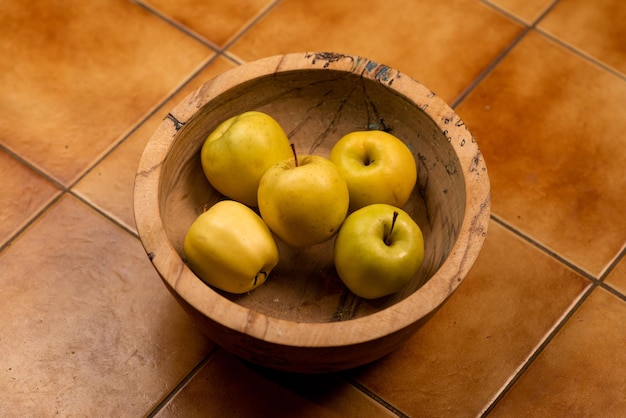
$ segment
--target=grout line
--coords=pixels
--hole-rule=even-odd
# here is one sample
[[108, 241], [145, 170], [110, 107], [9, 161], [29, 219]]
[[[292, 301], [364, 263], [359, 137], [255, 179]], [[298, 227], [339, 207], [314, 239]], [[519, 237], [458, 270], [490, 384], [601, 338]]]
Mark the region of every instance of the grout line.
[[509, 53], [526, 35], [533, 27], [525, 27], [512, 42], [491, 61], [485, 69], [481, 71], [479, 75], [463, 90], [459, 94], [450, 104], [450, 107], [454, 109], [480, 84]]
[[510, 52], [535, 26], [552, 8], [560, 0], [555, 0], [552, 5], [545, 10], [535, 21], [530, 24], [527, 23], [518, 18], [513, 14], [486, 0], [481, 0], [481, 3], [515, 22], [523, 27], [523, 28], [519, 35], [499, 54], [495, 58], [465, 89], [461, 91], [457, 97], [450, 103], [450, 107], [454, 109], [477, 87]]
[[244, 64], [246, 61], [237, 56], [231, 52], [229, 51], [223, 51], [223, 56], [233, 62], [238, 65]]
[[479, 0], [480, 3], [502, 15], [519, 24], [525, 26], [529, 26], [529, 24], [513, 13], [492, 2], [488, 0]]
[[0, 253], [1, 253], [12, 245], [14, 241], [18, 239], [22, 235], [36, 222], [51, 208], [68, 192], [62, 189], [58, 195], [54, 197], [45, 205], [38, 211], [20, 228], [9, 237], [4, 243], [0, 245]]
[[523, 20], [514, 13], [516, 12], [511, 12], [489, 0], [478, 0], [486, 6], [494, 10], [512, 20], [522, 25], [527, 26], [531, 28], [535, 28], [538, 23], [553, 9], [560, 0], [552, 0], [551, 4], [545, 7], [545, 9], [533, 20], [529, 23]]
[[176, 87], [165, 98], [158, 102], [141, 118], [116, 140], [114, 140], [110, 146], [86, 168], [84, 172], [81, 174], [67, 186], [68, 191], [74, 187], [100, 164], [104, 160], [109, 156], [150, 119], [160, 111], [164, 105], [187, 86], [191, 80], [218, 58], [217, 52], [205, 61]]
[[124, 224], [119, 220], [115, 218], [110, 214], [106, 212], [102, 209], [96, 205], [92, 203], [87, 199], [75, 191], [71, 190], [66, 193], [79, 201], [84, 204], [104, 218], [128, 233], [135, 238], [139, 238], [138, 233]]
[[540, 28], [534, 28], [537, 32], [549, 40], [562, 47], [577, 56], [597, 67], [601, 70], [617, 77], [622, 80], [626, 81], [626, 74], [624, 74], [583, 50], [578, 48], [551, 34], [545, 30]]
[[486, 0], [481, 0], [482, 3], [515, 22], [523, 26], [523, 30], [479, 75], [451, 102], [450, 107], [454, 109], [477, 87], [509, 53], [529, 32], [536, 28], [537, 24], [551, 11], [560, 0], [554, 0], [533, 22], [529, 24], [516, 17], [515, 15]]
[[542, 244], [521, 231], [520, 229], [514, 227], [492, 213], [490, 216], [492, 220], [525, 241], [529, 243], [547, 255], [583, 277], [587, 279], [595, 285], [600, 285], [600, 280], [580, 267], [574, 264], [557, 253], [551, 250]]
[[26, 167], [45, 179], [51, 183], [62, 191], [66, 191], [67, 189], [63, 184], [49, 174], [44, 171], [40, 168], [34, 163], [27, 160], [21, 155], [8, 148], [4, 145], [0, 143], [0, 150], [4, 151], [10, 156]]
[[621, 79], [626, 81], [626, 75], [608, 65], [581, 49], [579, 49], [567, 43], [563, 40], [538, 27], [539, 23], [551, 12], [560, 1], [561, 0], [555, 0], [536, 20], [533, 24], [533, 28], [540, 34], [571, 52], [587, 61], [597, 66], [601, 69], [616, 76]]
[[532, 24], [532, 28], [536, 28], [539, 23], [550, 13], [561, 0], [553, 0], [551, 4], [543, 10], [543, 12], [536, 18]]
[[209, 361], [217, 351], [218, 347], [214, 345], [209, 351], [191, 371], [156, 405], [153, 408], [146, 416], [146, 418], [153, 418], [163, 410], [171, 400], [175, 398], [184, 388], [199, 372]]
[[139, 0], [130, 0], [134, 3], [140, 7], [151, 13], [165, 22], [197, 41], [214, 50], [215, 52], [219, 52], [221, 49], [218, 45], [207, 39], [187, 26], [184, 25], [176, 20], [165, 14], [156, 8]]
[[81, 196], [74, 191], [70, 190], [62, 190], [38, 211], [20, 228], [8, 238], [6, 242], [0, 245], [0, 253], [11, 246], [15, 240], [16, 240], [35, 223], [47, 212], [59, 202], [64, 196], [71, 196], [79, 201], [95, 212], [134, 237], [138, 239], [138, 233], [127, 226]]
[[131, 0], [131, 1], [164, 21], [197, 41], [209, 47], [218, 53], [223, 53], [253, 27], [268, 13], [282, 0], [275, 0], [263, 9], [228, 40], [227, 40], [222, 47], [181, 23], [148, 4], [147, 4], [140, 0]]
[[243, 26], [244, 27], [240, 30], [231, 38], [225, 43], [221, 50], [223, 53], [227, 50], [242, 37], [261, 20], [282, 1], [280, 0], [274, 0]]
[[582, 304], [587, 300], [590, 295], [599, 285], [592, 283], [587, 288], [580, 296], [561, 317], [555, 324], [552, 329], [547, 332], [545, 336], [527, 358], [523, 360], [522, 364], [509, 380], [503, 385], [499, 391], [482, 411], [479, 416], [484, 418], [489, 414], [506, 395], [516, 383], [525, 373], [551, 342], [560, 331], [569, 321], [579, 309]]
[[620, 262], [622, 259], [626, 259], [626, 243], [625, 243], [621, 250], [620, 250], [614, 258], [605, 269], [600, 276], [599, 279], [603, 283], [607, 276], [611, 274], [611, 273], [616, 267]]
[[603, 282], [598, 285], [598, 287], [599, 287], [615, 296], [619, 299], [625, 302], [626, 302], [626, 294], [621, 293], [620, 291], [607, 284]]
[[366, 387], [355, 379], [346, 375], [344, 377], [347, 381], [347, 382], [367, 396], [369, 397], [382, 406], [399, 417], [402, 418], [409, 418], [409, 416], [404, 413], [400, 410], [382, 398], [377, 394]]

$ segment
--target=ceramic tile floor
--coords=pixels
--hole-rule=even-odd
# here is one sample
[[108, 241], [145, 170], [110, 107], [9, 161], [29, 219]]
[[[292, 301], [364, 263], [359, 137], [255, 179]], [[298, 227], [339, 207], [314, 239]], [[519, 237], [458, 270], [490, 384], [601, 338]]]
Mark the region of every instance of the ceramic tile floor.
[[[52, 1], [36, 3], [10, 0], [0, 4], [0, 158], [0, 416], [178, 417], [277, 416], [545, 417], [626, 417], [626, 25], [626, 4], [621, 0], [503, 0], [377, 1], [237, 0]], [[466, 280], [445, 306], [399, 350], [373, 364], [335, 375], [299, 376], [268, 371], [239, 361], [201, 335], [167, 292], [145, 256], [135, 230], [132, 209], [133, 175], [144, 145], [167, 111], [202, 82], [243, 62], [270, 55], [307, 50], [334, 51], [366, 56], [412, 75], [453, 105], [477, 138], [490, 171], [493, 202], [491, 227], [482, 253]]]

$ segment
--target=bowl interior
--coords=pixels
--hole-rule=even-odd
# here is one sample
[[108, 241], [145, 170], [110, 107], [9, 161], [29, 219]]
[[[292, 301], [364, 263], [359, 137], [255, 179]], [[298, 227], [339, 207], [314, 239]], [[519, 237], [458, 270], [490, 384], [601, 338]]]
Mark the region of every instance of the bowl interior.
[[[177, 133], [167, 158], [163, 163], [159, 186], [159, 206], [165, 232], [179, 256], [184, 259], [182, 243], [189, 225], [205, 208], [224, 198], [205, 180], [200, 163], [200, 149], [208, 133], [224, 120], [245, 111], [258, 110], [268, 113], [280, 123], [300, 154], [312, 153], [327, 156], [334, 143], [346, 133], [357, 130], [380, 129], [388, 131], [405, 142], [412, 151], [418, 166], [418, 182], [405, 208], [422, 229], [425, 241], [425, 257], [422, 267], [405, 289], [387, 297], [375, 300], [365, 300], [352, 295], [342, 284], [335, 271], [332, 259], [333, 239], [321, 244], [302, 249], [291, 248], [279, 242], [280, 262], [264, 285], [244, 295], [233, 295], [217, 291], [224, 297], [239, 305], [274, 318], [300, 322], [335, 322], [366, 316], [392, 306], [415, 292], [437, 272], [449, 255], [457, 239], [465, 213], [466, 191], [465, 179], [456, 153], [445, 131], [416, 103], [383, 83], [350, 72], [329, 70], [293, 70], [259, 77], [230, 89], [205, 103]], [[424, 89], [423, 95], [433, 94]]]

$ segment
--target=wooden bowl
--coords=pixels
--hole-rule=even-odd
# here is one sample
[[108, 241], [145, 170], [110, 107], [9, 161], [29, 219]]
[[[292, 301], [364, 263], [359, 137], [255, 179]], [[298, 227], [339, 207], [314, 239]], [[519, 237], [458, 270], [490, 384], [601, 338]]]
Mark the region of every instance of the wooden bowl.
[[[361, 57], [331, 53], [300, 53], [272, 57], [238, 66], [205, 83], [168, 113], [146, 147], [136, 175], [134, 207], [138, 234], [150, 259], [168, 289], [212, 341], [247, 361], [271, 368], [296, 372], [333, 372], [366, 364], [395, 350], [446, 301], [463, 280], [483, 245], [490, 214], [490, 191], [487, 170], [476, 142], [459, 116], [433, 92], [403, 73]], [[405, 141], [414, 154], [418, 167], [418, 184], [405, 208], [423, 229], [426, 255], [421, 269], [406, 288], [396, 294], [376, 300], [363, 300], [351, 294], [338, 279], [332, 260], [333, 239], [305, 249], [293, 249], [279, 243], [281, 261], [264, 285], [245, 295], [231, 295], [211, 288], [195, 275], [184, 262], [183, 239], [192, 221], [207, 207], [224, 198], [204, 178], [198, 153], [208, 133], [225, 119], [248, 110], [260, 110], [272, 115], [283, 127], [300, 154], [311, 153], [327, 156], [334, 143], [343, 135], [354, 130], [383, 129]]]

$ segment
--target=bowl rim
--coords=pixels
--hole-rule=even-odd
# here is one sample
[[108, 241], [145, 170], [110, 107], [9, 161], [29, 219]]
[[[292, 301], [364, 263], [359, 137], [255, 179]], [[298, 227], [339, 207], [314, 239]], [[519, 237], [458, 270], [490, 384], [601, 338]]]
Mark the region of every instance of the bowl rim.
[[[234, 331], [265, 341], [281, 345], [303, 347], [332, 347], [358, 344], [386, 337], [414, 324], [442, 305], [464, 279], [476, 259], [485, 239], [490, 216], [491, 197], [489, 179], [485, 163], [477, 143], [462, 120], [448, 104], [416, 80], [392, 68], [359, 56], [327, 52], [305, 52], [272, 56], [245, 63], [226, 71], [202, 84], [172, 109], [163, 120], [146, 145], [136, 173], [134, 189], [134, 209], [137, 231], [145, 251], [162, 280], [186, 302], [213, 321]], [[167, 237], [160, 213], [158, 193], [161, 169], [181, 127], [202, 107], [214, 98], [246, 81], [291, 71], [324, 71], [328, 70], [345, 72], [377, 82], [413, 103], [423, 111], [446, 136], [459, 160], [465, 189], [465, 210], [457, 239], [445, 261], [424, 285], [401, 301], [379, 311], [362, 317], [336, 322], [298, 322], [269, 316], [242, 306], [219, 294], [199, 278], [188, 268]], [[385, 326], [371, 327], [372, 320]]]

